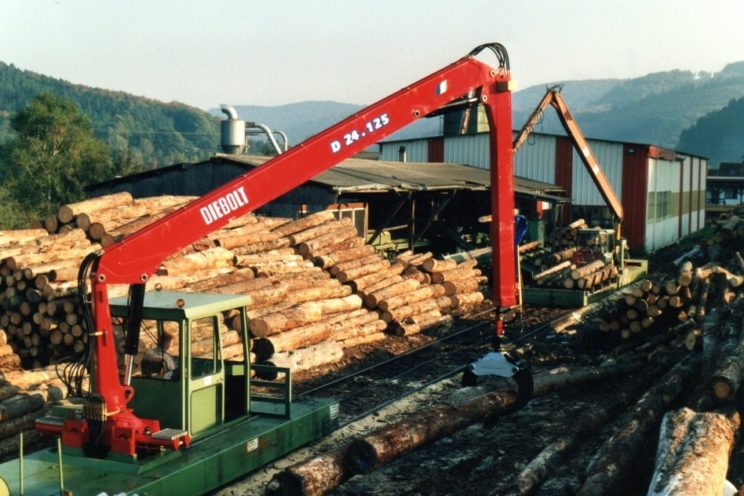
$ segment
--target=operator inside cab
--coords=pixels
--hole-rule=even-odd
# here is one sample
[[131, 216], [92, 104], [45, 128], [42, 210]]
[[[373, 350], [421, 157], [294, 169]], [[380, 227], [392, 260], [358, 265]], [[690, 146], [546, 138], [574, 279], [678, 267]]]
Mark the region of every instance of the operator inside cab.
[[178, 359], [168, 352], [173, 342], [173, 335], [165, 332], [160, 335], [159, 345], [146, 351], [141, 362], [141, 372], [144, 377], [151, 377], [160, 378], [168, 380], [174, 380], [178, 379], [179, 370], [178, 367]]

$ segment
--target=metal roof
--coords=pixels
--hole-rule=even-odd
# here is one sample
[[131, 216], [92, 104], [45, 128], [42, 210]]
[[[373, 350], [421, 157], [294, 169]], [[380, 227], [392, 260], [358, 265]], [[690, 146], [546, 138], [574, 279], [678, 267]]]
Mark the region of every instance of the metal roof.
[[[490, 170], [451, 163], [434, 163], [394, 162], [351, 158], [314, 177], [311, 181], [330, 187], [338, 193], [350, 192], [365, 193], [392, 191], [478, 190], [487, 190], [490, 186]], [[515, 176], [515, 193], [556, 202], [564, 202], [569, 200], [555, 195], [566, 194], [563, 187]], [[216, 154], [217, 158], [230, 162], [254, 166], [260, 165], [271, 157]]]

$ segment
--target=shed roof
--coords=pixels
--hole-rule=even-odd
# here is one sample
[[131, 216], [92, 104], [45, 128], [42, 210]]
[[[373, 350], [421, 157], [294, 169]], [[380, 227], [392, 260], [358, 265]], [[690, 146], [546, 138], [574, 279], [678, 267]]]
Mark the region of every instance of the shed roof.
[[[316, 176], [309, 181], [329, 188], [338, 194], [347, 193], [378, 193], [392, 191], [438, 191], [455, 190], [486, 191], [490, 186], [490, 170], [452, 163], [433, 163], [395, 162], [350, 158]], [[272, 158], [264, 156], [217, 154], [209, 159], [198, 163], [177, 164], [110, 180], [88, 187], [92, 189], [102, 186], [110, 187], [195, 167], [208, 167], [216, 161], [247, 168], [257, 167]], [[567, 202], [564, 187], [515, 176], [514, 192], [519, 195], [555, 202]]]
[[[391, 191], [477, 190], [487, 190], [490, 186], [490, 171], [484, 169], [452, 163], [436, 163], [392, 162], [351, 158], [314, 177], [311, 181], [330, 187], [338, 193], [350, 192], [365, 193]], [[555, 195], [565, 194], [565, 189], [560, 186], [515, 176], [515, 193], [562, 203], [569, 200]], [[216, 154], [217, 158], [231, 162], [255, 166], [267, 161], [269, 157]]]

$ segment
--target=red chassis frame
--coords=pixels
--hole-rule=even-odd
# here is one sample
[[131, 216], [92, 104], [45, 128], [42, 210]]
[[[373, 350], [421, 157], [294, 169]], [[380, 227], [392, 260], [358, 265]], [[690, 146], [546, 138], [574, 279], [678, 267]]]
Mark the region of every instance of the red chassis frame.
[[[105, 443], [115, 452], [134, 455], [137, 445], [161, 446], [164, 442], [149, 435], [159, 429], [158, 421], [140, 419], [126, 406], [132, 392], [131, 386], [121, 384], [118, 372], [116, 350], [108, 299], [107, 284], [144, 284], [167, 256], [225, 225], [233, 218], [244, 215], [302, 184], [321, 172], [365, 149], [403, 127], [468, 94], [475, 96], [486, 108], [491, 131], [491, 187], [494, 302], [502, 309], [514, 306], [517, 302], [513, 221], [514, 213], [512, 134], [510, 78], [508, 63], [504, 64], [505, 52], [499, 44], [479, 46], [469, 55], [368, 107], [271, 160], [205, 195], [142, 230], [103, 250], [95, 272], [91, 275], [93, 311], [95, 330], [93, 376], [94, 391], [104, 399]], [[475, 59], [475, 55], [485, 48], [503, 51], [496, 69]], [[78, 446], [86, 441], [85, 425], [70, 426], [75, 433], [62, 431], [63, 440]], [[496, 332], [502, 331], [499, 320]]]

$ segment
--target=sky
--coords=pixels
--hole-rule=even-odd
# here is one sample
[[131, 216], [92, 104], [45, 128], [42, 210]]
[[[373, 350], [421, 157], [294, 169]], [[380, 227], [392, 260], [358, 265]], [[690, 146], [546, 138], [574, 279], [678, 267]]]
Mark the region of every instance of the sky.
[[[729, 62], [744, 60], [744, 0], [593, 0], [377, 0], [373, 1], [309, 0], [0, 0], [0, 61], [74, 83], [131, 93], [162, 101], [180, 101], [206, 110], [221, 105], [278, 105], [308, 100], [327, 100], [368, 105], [458, 59], [482, 43], [497, 41], [507, 48], [517, 89], [532, 85], [576, 79], [627, 78], [673, 69], [718, 72]], [[497, 64], [485, 54], [482, 61]]]

